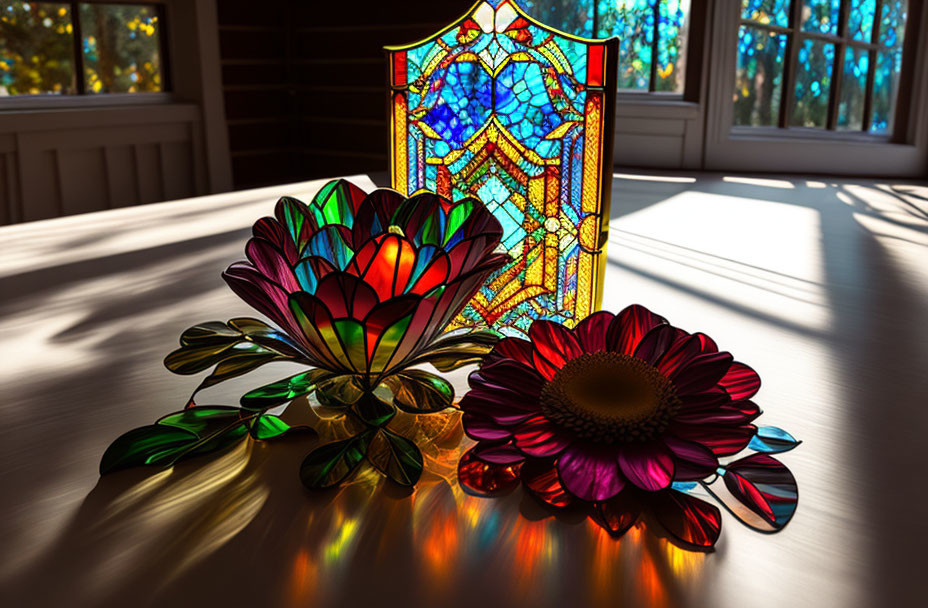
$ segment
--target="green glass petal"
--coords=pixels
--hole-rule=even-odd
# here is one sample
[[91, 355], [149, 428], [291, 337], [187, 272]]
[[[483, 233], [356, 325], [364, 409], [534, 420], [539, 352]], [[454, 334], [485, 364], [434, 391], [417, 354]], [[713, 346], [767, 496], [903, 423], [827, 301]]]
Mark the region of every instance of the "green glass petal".
[[255, 439], [262, 440], [272, 439], [280, 436], [286, 433], [293, 428], [277, 416], [269, 414], [264, 414], [255, 421], [251, 428], [252, 435]]
[[385, 330], [384, 329], [371, 361], [371, 373], [379, 373], [385, 369], [399, 344], [405, 335], [411, 321], [412, 314], [402, 318]]
[[414, 486], [420, 477], [423, 469], [423, 461], [421, 453], [417, 446], [411, 441], [393, 432], [383, 428], [378, 431], [371, 440], [367, 452], [368, 462], [395, 483], [405, 486]]
[[342, 319], [334, 321], [334, 326], [337, 333], [353, 367], [359, 371], [367, 370], [367, 365], [364, 326], [356, 320], [350, 319]]
[[348, 439], [327, 444], [320, 447], [311, 452], [304, 460], [301, 466], [300, 475], [303, 484], [310, 489], [321, 489], [331, 487], [340, 483], [352, 473], [364, 458], [373, 432], [368, 431]]
[[151, 464], [170, 464], [179, 455], [197, 443], [198, 439], [196, 435], [181, 428], [155, 424], [134, 429], [117, 438], [106, 450], [101, 460], [100, 467], [101, 475], [125, 468]]
[[224, 343], [208, 343], [204, 345], [190, 346], [184, 346], [170, 353], [164, 360], [164, 364], [167, 369], [176, 374], [187, 375], [195, 374], [211, 367], [223, 359], [240, 338], [236, 337]]
[[256, 410], [265, 409], [285, 403], [314, 390], [319, 381], [333, 376], [328, 370], [314, 369], [272, 383], [253, 390], [242, 396], [240, 401], [243, 408]]
[[224, 406], [198, 406], [169, 414], [157, 420], [156, 424], [176, 427], [184, 429], [200, 437], [209, 429], [214, 431], [217, 426], [225, 426], [240, 418], [242, 412], [239, 408]]
[[393, 402], [395, 406], [406, 412], [417, 414], [431, 413], [441, 411], [453, 405], [454, 391], [450, 383], [439, 377], [423, 370], [412, 369], [395, 374], [385, 379], [384, 383], [390, 388], [394, 396]]
[[446, 244], [451, 238], [456, 233], [471, 214], [474, 207], [474, 203], [472, 199], [466, 199], [454, 207], [448, 215], [446, 222], [444, 237], [442, 245]]

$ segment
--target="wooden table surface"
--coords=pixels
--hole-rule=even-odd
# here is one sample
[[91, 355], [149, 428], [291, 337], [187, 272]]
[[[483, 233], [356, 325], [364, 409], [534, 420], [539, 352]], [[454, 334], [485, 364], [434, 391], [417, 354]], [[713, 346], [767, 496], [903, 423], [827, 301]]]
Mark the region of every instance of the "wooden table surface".
[[[924, 605], [928, 502], [925, 447], [928, 430], [928, 190], [923, 185], [785, 178], [748, 179], [714, 174], [617, 174], [604, 307], [613, 311], [638, 301], [689, 331], [703, 331], [761, 373], [761, 423], [784, 427], [805, 443], [781, 458], [799, 479], [800, 503], [792, 523], [779, 535], [758, 535], [724, 513], [722, 536], [714, 553], [687, 553], [639, 526], [617, 543], [581, 517], [553, 518], [517, 491], [499, 500], [462, 494], [453, 476], [454, 446], [428, 445], [429, 468], [417, 490], [407, 494], [364, 474], [344, 490], [310, 494], [298, 482], [298, 464], [319, 440], [306, 434], [261, 446], [244, 445], [217, 458], [186, 462], [170, 471], [130, 470], [99, 478], [99, 457], [117, 435], [181, 407], [198, 379], [171, 375], [160, 363], [183, 329], [198, 322], [255, 314], [222, 283], [219, 272], [242, 255], [252, 221], [271, 212], [278, 195], [309, 199], [321, 181], [227, 194], [0, 228], [0, 606], [511, 606], [580, 605], [755, 607], [888, 607]], [[233, 404], [243, 389], [288, 375], [282, 363], [215, 390], [208, 401]]]

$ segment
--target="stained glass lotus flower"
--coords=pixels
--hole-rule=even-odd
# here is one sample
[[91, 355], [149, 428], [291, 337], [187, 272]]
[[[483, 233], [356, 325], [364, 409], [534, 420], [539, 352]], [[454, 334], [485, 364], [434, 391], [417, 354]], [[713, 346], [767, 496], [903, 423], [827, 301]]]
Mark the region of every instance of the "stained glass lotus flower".
[[[422, 457], [414, 443], [386, 426], [400, 409], [411, 414], [430, 414], [452, 406], [454, 391], [446, 380], [417, 366], [430, 364], [442, 372], [479, 361], [498, 340], [496, 334], [477, 328], [442, 333], [491, 273], [509, 261], [509, 255], [494, 253], [503, 233], [500, 224], [477, 199], [469, 198], [454, 202], [426, 192], [408, 198], [385, 188], [368, 194], [344, 179], [327, 183], [308, 205], [286, 196], [277, 203], [274, 216], [258, 219], [246, 247], [247, 260], [232, 264], [222, 275], [232, 290], [277, 326], [246, 318], [207, 322], [188, 329], [181, 337], [181, 347], [166, 357], [165, 366], [179, 374], [192, 374], [214, 368], [194, 392], [184, 412], [171, 415], [150, 426], [126, 434], [111, 446], [100, 469], [106, 471], [138, 464], [171, 464], [183, 457], [217, 449], [250, 434], [258, 440], [280, 436], [290, 428], [267, 410], [313, 392], [321, 403], [352, 418], [355, 436], [317, 448], [305, 461], [300, 475], [308, 487], [337, 485], [364, 460], [400, 484], [414, 485], [422, 469]], [[249, 392], [241, 398], [241, 408], [204, 408], [194, 401], [198, 391], [271, 362], [287, 360], [312, 368]]]
[[[596, 520], [614, 535], [622, 535], [646, 507], [685, 545], [713, 546], [721, 526], [719, 509], [681, 490], [696, 487], [696, 483], [722, 476], [729, 493], [776, 530], [790, 519], [796, 503], [795, 479], [769, 452], [788, 450], [798, 443], [782, 430], [751, 424], [762, 412], [751, 399], [761, 386], [757, 372], [719, 349], [711, 338], [701, 333], [690, 334], [643, 307], [634, 304], [616, 315], [603, 311], [585, 318], [572, 330], [554, 322], [536, 321], [530, 326], [529, 339], [507, 338], [501, 340], [469, 379], [471, 389], [461, 400], [465, 432], [478, 444], [462, 458], [458, 473], [462, 484], [478, 492], [489, 493], [522, 482], [528, 491], [550, 505], [589, 504]], [[723, 464], [719, 461], [752, 446], [765, 460], [760, 468], [755, 461]], [[764, 437], [780, 438], [783, 442], [765, 441]], [[750, 469], [749, 480], [739, 473]]]

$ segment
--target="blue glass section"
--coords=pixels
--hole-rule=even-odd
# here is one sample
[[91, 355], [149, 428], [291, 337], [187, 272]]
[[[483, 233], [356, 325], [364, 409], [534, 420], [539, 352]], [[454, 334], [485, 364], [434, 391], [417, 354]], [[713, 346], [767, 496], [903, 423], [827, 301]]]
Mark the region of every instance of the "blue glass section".
[[688, 492], [694, 489], [698, 486], [698, 482], [674, 482], [670, 485], [672, 489], [680, 492]]
[[832, 35], [836, 35], [837, 33], [841, 0], [804, 0], [802, 10], [802, 30], [806, 31]]
[[502, 125], [527, 146], [547, 157], [550, 153], [552, 142], [543, 139], [564, 121], [552, 105], [545, 79], [538, 64], [523, 62], [508, 63], [496, 80], [496, 113]]
[[742, 18], [764, 24], [770, 24], [782, 27], [788, 27], [789, 23], [789, 18], [790, 0], [742, 0]]
[[490, 75], [476, 62], [461, 61], [452, 63], [444, 72], [443, 78], [438, 81], [437, 100], [424, 116], [423, 121], [452, 146], [459, 147], [475, 133], [486, 122], [492, 111], [492, 92]]
[[758, 452], [769, 453], [775, 453], [784, 452], [792, 449], [801, 443], [786, 431], [778, 427], [770, 426], [763, 426], [758, 428], [757, 433], [749, 443], [748, 448]]
[[871, 39], [876, 7], [876, 0], [851, 0], [850, 9], [848, 16], [848, 33], [853, 39], [870, 43]]

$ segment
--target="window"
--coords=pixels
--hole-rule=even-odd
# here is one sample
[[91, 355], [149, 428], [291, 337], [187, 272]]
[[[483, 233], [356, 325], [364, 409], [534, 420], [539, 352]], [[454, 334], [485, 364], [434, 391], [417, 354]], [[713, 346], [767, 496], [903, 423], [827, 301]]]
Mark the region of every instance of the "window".
[[614, 35], [620, 37], [619, 75], [619, 90], [645, 92], [683, 93], [686, 41], [690, 9], [690, 0], [525, 0], [520, 3], [526, 11], [543, 23], [575, 35], [600, 38]]
[[733, 121], [736, 126], [802, 127], [846, 131], [885, 133], [891, 131], [902, 60], [902, 47], [907, 6], [904, 0], [754, 0], [743, 0], [738, 42]]
[[0, 5], [0, 96], [56, 94], [60, 95], [153, 92], [165, 90], [161, 30], [161, 7], [157, 5], [74, 2], [29, 2], [4, 0]]

